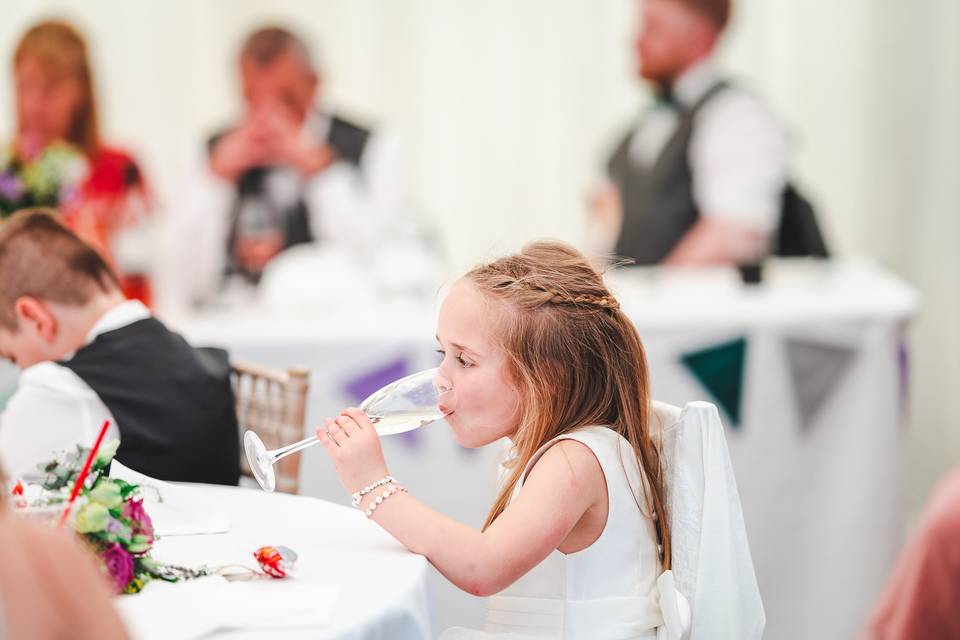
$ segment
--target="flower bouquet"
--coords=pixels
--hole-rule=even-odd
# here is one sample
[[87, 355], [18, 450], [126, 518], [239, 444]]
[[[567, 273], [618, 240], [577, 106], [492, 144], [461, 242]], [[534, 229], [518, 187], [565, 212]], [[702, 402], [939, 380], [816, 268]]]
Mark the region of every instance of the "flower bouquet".
[[[100, 558], [118, 593], [137, 593], [147, 582], [155, 577], [175, 582], [178, 578], [149, 556], [155, 539], [153, 523], [144, 509], [140, 486], [121, 480], [107, 477], [107, 469], [119, 445], [119, 439], [102, 444], [92, 462], [89, 473], [79, 489], [76, 502], [66, 523], [82, 536]], [[67, 507], [69, 490], [74, 484], [91, 450], [79, 446], [40, 467], [46, 475], [41, 487], [44, 491], [43, 506], [59, 511]]]
[[[241, 565], [207, 566], [192, 568], [160, 563], [149, 556], [156, 538], [152, 520], [144, 508], [143, 491], [148, 488], [117, 478], [108, 477], [107, 472], [119, 446], [119, 439], [103, 443], [91, 457], [91, 450], [80, 446], [39, 467], [45, 479], [31, 498], [19, 480], [13, 487], [14, 507], [26, 514], [35, 513], [53, 522], [57, 519], [80, 535], [100, 559], [105, 571], [110, 577], [117, 593], [137, 594], [149, 580], [158, 579], [171, 582], [219, 574], [229, 580], [246, 580], [256, 578], [285, 578], [295, 565], [298, 555], [288, 547], [264, 546], [252, 552], [260, 570]], [[90, 460], [89, 469], [84, 475], [86, 460]]]
[[77, 148], [65, 142], [56, 142], [49, 145], [32, 160], [24, 161], [14, 153], [12, 147], [0, 151], [0, 220], [22, 208], [38, 206], [54, 208], [68, 206], [77, 198], [90, 169], [86, 156]]

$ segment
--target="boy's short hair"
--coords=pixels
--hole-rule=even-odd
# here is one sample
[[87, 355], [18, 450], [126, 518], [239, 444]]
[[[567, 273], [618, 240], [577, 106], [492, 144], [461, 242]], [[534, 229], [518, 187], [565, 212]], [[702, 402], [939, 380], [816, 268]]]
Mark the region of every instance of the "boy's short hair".
[[19, 297], [27, 296], [49, 302], [72, 306], [81, 306], [87, 303], [98, 293], [107, 294], [120, 291], [118, 276], [97, 251], [65, 227], [57, 220], [55, 211], [43, 209], [25, 209], [16, 213], [0, 226], [0, 326], [10, 330], [17, 329], [17, 319], [13, 305]]

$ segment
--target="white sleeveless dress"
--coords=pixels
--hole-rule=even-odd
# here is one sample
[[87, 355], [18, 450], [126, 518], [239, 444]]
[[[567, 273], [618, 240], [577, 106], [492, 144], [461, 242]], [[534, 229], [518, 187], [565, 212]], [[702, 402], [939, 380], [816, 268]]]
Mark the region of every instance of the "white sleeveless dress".
[[513, 494], [514, 499], [531, 468], [550, 446], [563, 439], [577, 440], [590, 448], [600, 462], [608, 488], [608, 514], [605, 527], [599, 538], [586, 549], [570, 554], [555, 551], [508, 588], [487, 600], [484, 631], [450, 628], [440, 636], [442, 640], [561, 638], [565, 640], [589, 640], [680, 639], [689, 623], [689, 607], [674, 587], [671, 572], [662, 572], [654, 524], [648, 509], [643, 480], [634, 452], [628, 441], [610, 428], [595, 426], [580, 429], [551, 440], [539, 449], [527, 466]]

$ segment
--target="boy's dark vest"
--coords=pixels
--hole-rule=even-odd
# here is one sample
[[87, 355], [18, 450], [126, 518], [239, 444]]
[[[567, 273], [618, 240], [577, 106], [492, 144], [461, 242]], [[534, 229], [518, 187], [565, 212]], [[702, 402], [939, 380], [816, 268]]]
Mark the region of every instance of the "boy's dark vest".
[[[630, 132], [621, 142], [608, 163], [608, 173], [619, 190], [623, 215], [622, 229], [615, 248], [615, 255], [633, 259], [636, 264], [649, 265], [662, 261], [700, 217], [693, 193], [693, 175], [688, 159], [696, 115], [705, 104], [729, 86], [722, 80], [708, 90], [694, 105], [681, 110], [678, 126], [651, 168], [639, 167], [630, 157], [630, 149], [635, 132]], [[827, 257], [828, 253], [811, 205], [796, 190], [791, 184], [787, 184], [782, 195], [781, 217], [777, 234], [773, 239], [772, 254], [783, 256], [807, 255]]]
[[147, 318], [102, 334], [61, 365], [72, 370], [95, 391], [116, 420], [122, 440], [115, 459], [130, 468], [158, 479], [236, 485], [239, 478], [239, 436], [227, 354], [221, 349], [195, 349], [156, 319]]

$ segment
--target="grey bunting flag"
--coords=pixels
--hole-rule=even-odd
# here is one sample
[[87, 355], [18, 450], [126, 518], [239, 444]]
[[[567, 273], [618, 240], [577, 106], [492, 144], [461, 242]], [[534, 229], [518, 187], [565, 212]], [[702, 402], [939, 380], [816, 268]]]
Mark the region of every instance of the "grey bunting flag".
[[802, 429], [809, 429], [832, 392], [840, 382], [856, 353], [855, 349], [808, 339], [794, 338], [786, 338], [786, 348]]

